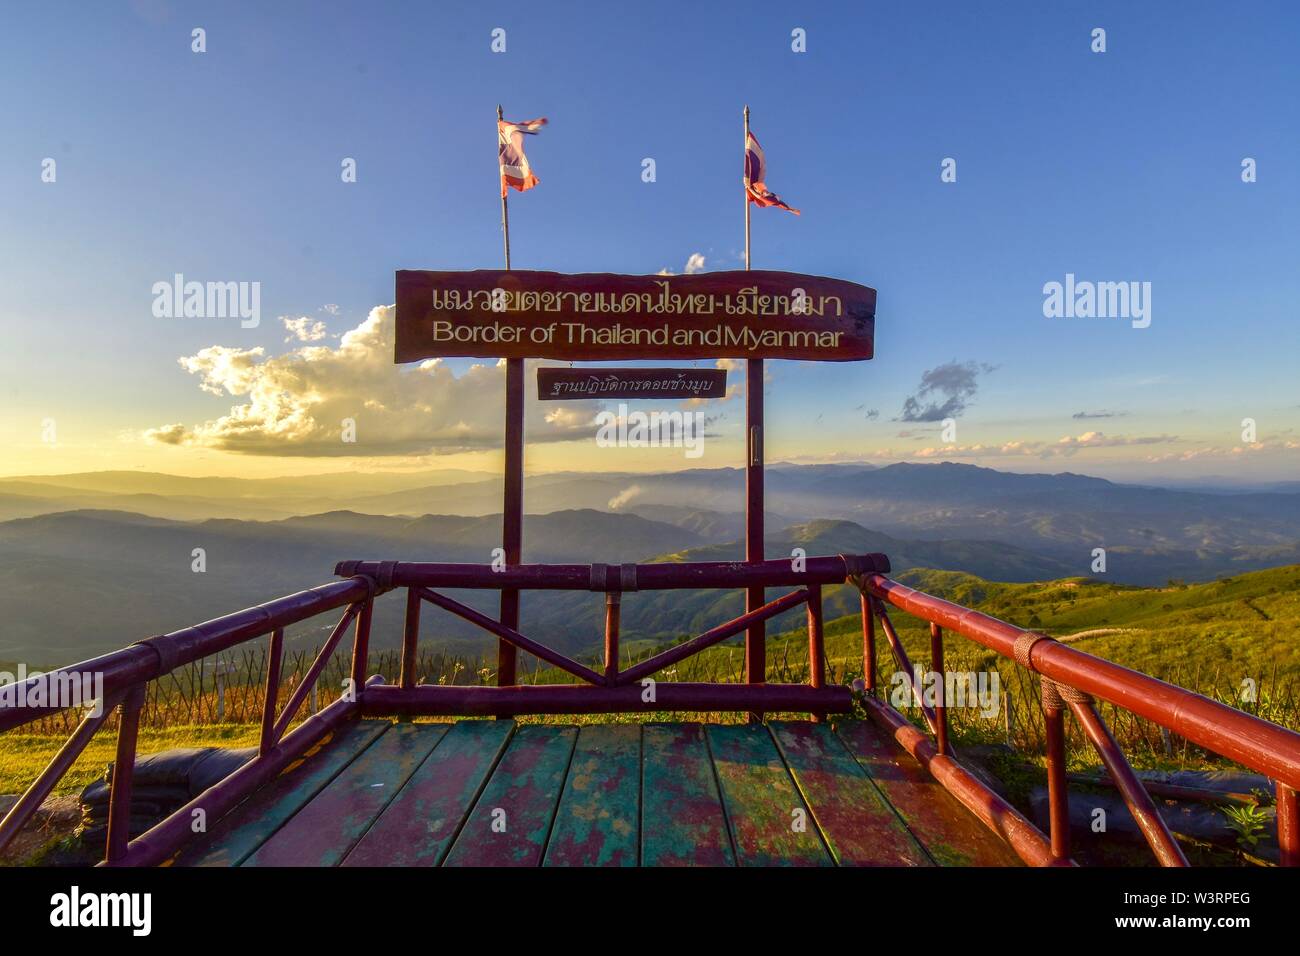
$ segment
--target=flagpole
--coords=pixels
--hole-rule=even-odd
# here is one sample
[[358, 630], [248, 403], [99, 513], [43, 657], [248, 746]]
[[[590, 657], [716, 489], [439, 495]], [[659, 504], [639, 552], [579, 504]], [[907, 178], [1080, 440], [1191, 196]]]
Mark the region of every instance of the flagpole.
[[[506, 190], [503, 182], [502, 187], [501, 203], [502, 223], [504, 242], [504, 249], [505, 269], [510, 271], [511, 267], [508, 209]], [[497, 108], [497, 119], [499, 124], [503, 119], [503, 111], [500, 103]], [[498, 125], [498, 139], [500, 136], [500, 129]]]
[[[523, 358], [507, 358], [505, 373], [505, 418], [502, 541], [506, 566], [518, 565], [521, 561], [523, 493], [524, 397], [525, 380]], [[517, 681], [517, 650], [513, 644], [499, 640], [497, 686], [514, 686]], [[518, 630], [520, 597], [519, 590], [501, 590], [499, 622], [511, 628]], [[509, 272], [511, 265], [508, 207], [504, 179], [501, 185], [501, 204], [505, 267]], [[503, 122], [502, 106], [497, 106], [497, 123]], [[500, 128], [498, 124], [498, 142], [500, 138]]]
[[[750, 204], [747, 183], [743, 181], [744, 191], [745, 233], [745, 270], [750, 271]], [[746, 104], [743, 111], [744, 125], [744, 140], [745, 180], [748, 175], [748, 150], [749, 128], [749, 108]]]
[[[764, 364], [762, 359], [748, 359], [746, 366], [746, 418], [747, 430], [746, 490], [746, 562], [764, 561], [764, 477], [762, 434], [764, 414], [763, 399]], [[746, 681], [751, 684], [765, 684], [765, 623], [760, 621], [748, 626], [745, 642]], [[747, 181], [743, 182], [745, 217], [745, 270], [749, 272], [751, 264], [750, 233], [750, 201]], [[746, 595], [746, 612], [758, 609], [765, 603], [765, 588], [748, 588]], [[744, 123], [744, 180], [748, 179], [749, 106], [745, 105], [743, 113]], [[750, 713], [750, 721], [762, 721], [762, 713]]]

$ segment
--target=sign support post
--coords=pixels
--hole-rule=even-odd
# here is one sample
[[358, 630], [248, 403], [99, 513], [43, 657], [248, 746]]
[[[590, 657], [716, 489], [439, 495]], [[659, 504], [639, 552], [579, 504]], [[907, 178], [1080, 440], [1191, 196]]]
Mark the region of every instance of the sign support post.
[[[747, 562], [764, 561], [764, 463], [762, 441], [764, 410], [763, 382], [764, 374], [764, 359], [746, 360], [746, 514], [745, 557]], [[747, 628], [745, 643], [745, 669], [747, 684], [765, 684], [765, 621], [757, 621]], [[747, 104], [743, 111], [744, 127], [743, 157], [745, 174], [743, 178], [745, 225], [745, 271], [751, 269], [750, 232], [750, 208], [748, 170], [749, 111]], [[746, 611], [751, 612], [765, 604], [763, 587], [748, 588], [746, 596]], [[750, 721], [761, 721], [762, 713], [751, 713]]]
[[[524, 358], [512, 357], [506, 359], [505, 380], [504, 480], [502, 544], [506, 566], [521, 564], [523, 493], [524, 390]], [[517, 648], [504, 640], [499, 640], [497, 686], [511, 686], [517, 684]], [[503, 589], [501, 593], [499, 618], [502, 624], [518, 631], [520, 596], [519, 590]], [[503, 185], [501, 200], [505, 269], [511, 270], [510, 242], [507, 195]], [[498, 125], [503, 119], [502, 106], [497, 106]]]

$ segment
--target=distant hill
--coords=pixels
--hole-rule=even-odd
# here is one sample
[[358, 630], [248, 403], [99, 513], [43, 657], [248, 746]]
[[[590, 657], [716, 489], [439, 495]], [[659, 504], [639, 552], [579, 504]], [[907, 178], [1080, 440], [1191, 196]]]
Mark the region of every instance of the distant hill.
[[[769, 557], [787, 557], [798, 547], [807, 555], [882, 553], [888, 554], [896, 571], [914, 567], [961, 568], [971, 573], [1002, 581], [1031, 581], [1067, 574], [1076, 569], [1061, 561], [996, 542], [974, 540], [952, 541], [941, 540], [931, 541], [902, 540], [844, 520], [821, 519], [788, 526], [765, 537]], [[726, 544], [692, 548], [660, 559], [687, 561], [739, 560], [743, 558], [743, 545], [739, 540]]]
[[[271, 522], [214, 520], [190, 524], [119, 512], [85, 511], [49, 515], [0, 523], [0, 655], [42, 664], [65, 663], [119, 647], [152, 634], [189, 625], [331, 580], [335, 563], [348, 557], [488, 563], [500, 541], [500, 519], [429, 515], [413, 519], [342, 512]], [[617, 515], [588, 510], [525, 516], [529, 560], [548, 562], [633, 561], [701, 540], [688, 530], [630, 515]], [[378, 616], [379, 642], [393, 645], [400, 630], [400, 612], [384, 603]], [[191, 571], [195, 548], [206, 551], [206, 572]], [[443, 620], [453, 636], [475, 634], [469, 627]], [[486, 611], [495, 606], [496, 594], [475, 596]]]
[[0, 483], [23, 483], [29, 485], [118, 494], [174, 494], [213, 497], [276, 497], [321, 494], [353, 494], [460, 483], [490, 478], [492, 474], [455, 469], [413, 472], [339, 472], [314, 475], [262, 478], [216, 477], [191, 477], [139, 471], [106, 471], [47, 476], [29, 476], [12, 479], [0, 479]]
[[[326, 581], [337, 561], [348, 557], [488, 562], [500, 539], [501, 479], [473, 472], [354, 473], [267, 479], [187, 478], [136, 471], [0, 479], [0, 654], [39, 663], [64, 662]], [[885, 551], [898, 569], [933, 568], [966, 572], [987, 580], [1019, 583], [1083, 575], [1120, 584], [1158, 586], [1174, 580], [1201, 581], [1300, 562], [1300, 494], [1273, 492], [1214, 493], [1118, 484], [1078, 474], [1024, 475], [953, 463], [796, 465], [776, 462], [767, 471], [767, 555]], [[711, 468], [660, 474], [553, 473], [526, 480], [525, 560], [544, 562], [739, 559], [744, 531], [742, 468]], [[739, 594], [635, 594], [624, 603], [626, 640], [658, 641], [709, 626], [740, 611]], [[600, 631], [600, 607], [585, 593], [530, 595], [524, 602], [524, 628], [567, 649], [587, 647]], [[428, 631], [451, 645], [478, 640], [476, 630], [431, 610]], [[376, 642], [396, 643], [400, 611], [381, 605]], [[831, 611], [852, 609], [853, 595], [828, 589]], [[1106, 550], [1105, 575], [1090, 574], [1094, 547]], [[471, 595], [474, 605], [495, 614], [496, 594]], [[191, 572], [192, 551], [206, 549], [207, 573]]]
[[[42, 664], [65, 663], [328, 581], [338, 559], [365, 558], [489, 563], [500, 539], [500, 518], [433, 515], [411, 518], [344, 511], [265, 522], [219, 520], [180, 522], [114, 511], [80, 511], [0, 522], [0, 655]], [[716, 546], [691, 529], [628, 514], [586, 509], [525, 516], [526, 560], [553, 563], [623, 562], [657, 560], [730, 560], [742, 556], [740, 540]], [[922, 565], [961, 569], [996, 578], [1022, 581], [1065, 574], [1061, 562], [988, 542], [910, 542], [873, 532], [846, 521], [815, 521], [772, 534], [766, 543], [769, 555], [788, 555], [795, 546], [813, 555], [884, 550], [903, 568]], [[626, 597], [623, 628], [629, 640], [656, 640], [706, 628], [742, 611], [740, 592], [640, 592]], [[570, 651], [595, 644], [601, 632], [602, 605], [586, 592], [529, 593], [522, 618], [526, 631]], [[426, 632], [452, 645], [487, 646], [474, 628], [431, 608]], [[384, 601], [376, 609], [376, 646], [394, 646], [400, 633], [400, 601]], [[486, 612], [495, 613], [498, 597], [493, 591], [460, 596]], [[835, 613], [852, 607], [853, 596], [829, 588], [826, 599]], [[191, 570], [196, 547], [205, 550], [206, 572]]]
[[337, 509], [364, 495], [390, 494], [413, 488], [432, 489], [442, 486], [489, 480], [500, 488], [500, 480], [488, 474], [462, 470], [410, 473], [378, 473], [352, 472], [310, 476], [257, 479], [218, 477], [187, 477], [148, 472], [116, 471], [0, 479], [0, 520], [73, 510], [100, 509], [127, 511], [180, 520], [197, 520], [221, 517], [262, 520]]
[[[1300, 487], [1278, 482], [1276, 491], [1226, 493], [1126, 485], [1077, 474], [1018, 474], [946, 462], [929, 464], [770, 465], [766, 481], [769, 529], [820, 518], [848, 520], [900, 539], [996, 541], [1054, 558], [1075, 567], [1086, 566], [1095, 547], [1108, 549], [1109, 573], [1128, 583], [1158, 584], [1170, 577], [1203, 579], [1300, 560]], [[121, 510], [175, 519], [226, 518], [262, 520], [343, 510], [380, 515], [455, 515], [487, 517], [501, 512], [501, 478], [470, 472], [334, 475], [273, 479], [182, 478], [134, 472], [108, 472], [0, 480], [0, 520], [85, 508]], [[647, 475], [564, 473], [530, 476], [525, 483], [526, 509], [540, 514], [579, 509], [636, 514], [698, 532], [710, 544], [741, 537], [744, 484], [743, 468], [713, 468]]]

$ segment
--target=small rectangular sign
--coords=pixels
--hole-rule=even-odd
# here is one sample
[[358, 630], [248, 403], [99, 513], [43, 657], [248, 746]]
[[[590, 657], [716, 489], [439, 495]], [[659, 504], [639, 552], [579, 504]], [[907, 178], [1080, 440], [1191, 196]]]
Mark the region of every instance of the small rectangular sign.
[[439, 357], [542, 358], [578, 361], [660, 358], [767, 358], [843, 361], [872, 358], [876, 290], [843, 280], [773, 271], [720, 272], [683, 276], [642, 276], [489, 270], [450, 272], [404, 270], [396, 272], [396, 363]]
[[538, 400], [605, 399], [662, 399], [721, 398], [726, 394], [726, 369], [632, 368], [593, 368], [583, 369], [543, 367], [537, 369]]

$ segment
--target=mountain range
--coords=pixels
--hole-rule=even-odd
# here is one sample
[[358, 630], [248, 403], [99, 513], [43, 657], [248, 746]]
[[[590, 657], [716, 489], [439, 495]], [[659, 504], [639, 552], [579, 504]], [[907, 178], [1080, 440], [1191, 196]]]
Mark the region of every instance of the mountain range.
[[[342, 474], [276, 479], [187, 478], [134, 471], [0, 479], [0, 541], [0, 657], [45, 665], [65, 663], [327, 581], [337, 560], [355, 558], [489, 562], [500, 538], [500, 480], [477, 473]], [[1118, 484], [1077, 474], [1024, 475], [944, 462], [926, 465], [773, 465], [767, 475], [767, 555], [886, 552], [897, 570], [925, 568], [967, 572], [994, 581], [1027, 582], [1081, 575], [1131, 585], [1159, 585], [1171, 578], [1202, 580], [1300, 561], [1300, 494], [1277, 492], [1216, 493]], [[606, 562], [739, 559], [743, 553], [743, 470], [698, 469], [651, 475], [565, 473], [531, 477], [526, 481], [525, 560], [532, 562]], [[627, 640], [661, 641], [704, 629], [742, 610], [739, 592], [643, 592], [627, 597], [623, 625]], [[599, 640], [601, 607], [587, 592], [527, 594], [523, 607], [524, 632], [575, 654]], [[488, 647], [472, 627], [430, 608], [426, 632], [462, 649]], [[400, 633], [400, 600], [377, 605], [376, 644], [392, 646]], [[829, 588], [828, 614], [850, 612], [855, 596]], [[481, 592], [467, 599], [488, 613], [495, 612], [496, 595]], [[1106, 572], [1092, 573], [1096, 547], [1106, 549]], [[205, 571], [192, 571], [195, 548], [203, 548]], [[291, 635], [300, 642], [320, 639], [314, 629]]]

